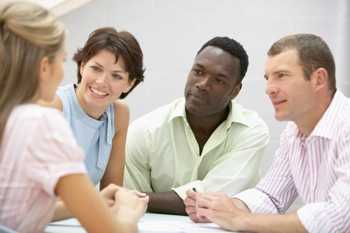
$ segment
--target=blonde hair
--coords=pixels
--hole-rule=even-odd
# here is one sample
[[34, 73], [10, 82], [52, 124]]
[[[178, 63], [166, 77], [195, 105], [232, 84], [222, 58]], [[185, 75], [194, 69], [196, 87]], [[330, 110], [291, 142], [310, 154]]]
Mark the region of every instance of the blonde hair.
[[56, 17], [46, 9], [40, 6], [30, 2], [18, 1], [12, 1], [0, 5], [0, 101], [0, 142], [1, 144], [3, 134], [7, 120], [11, 112], [17, 105], [30, 102], [33, 98], [37, 91], [38, 87], [39, 68], [41, 60], [47, 56], [51, 62], [55, 56], [62, 48], [64, 43], [65, 33], [63, 24], [57, 21]]

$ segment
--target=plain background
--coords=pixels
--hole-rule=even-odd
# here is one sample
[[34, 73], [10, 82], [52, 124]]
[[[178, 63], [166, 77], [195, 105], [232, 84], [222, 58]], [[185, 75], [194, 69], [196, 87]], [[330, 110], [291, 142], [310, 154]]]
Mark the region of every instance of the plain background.
[[[267, 157], [271, 158], [278, 145], [279, 136], [286, 123], [276, 121], [271, 103], [265, 93], [264, 67], [266, 52], [273, 42], [288, 34], [297, 33], [313, 33], [319, 35], [328, 43], [335, 57], [337, 69], [337, 87], [348, 96], [350, 92], [350, 84], [348, 77], [350, 69], [348, 64], [350, 53], [350, 31], [349, 27], [350, 5], [348, 0], [286, 0], [282, 1], [276, 0], [263, 1], [259, 0], [94, 0], [81, 7], [59, 18], [65, 23], [69, 33], [67, 39], [68, 59], [66, 66], [64, 85], [76, 81], [76, 66], [71, 60], [74, 52], [84, 44], [90, 32], [99, 27], [112, 26], [119, 30], [126, 30], [132, 33], [138, 40], [144, 53], [144, 61], [146, 69], [145, 81], [134, 90], [126, 99], [129, 105], [131, 114], [131, 121], [152, 110], [182, 96], [187, 76], [197, 50], [207, 41], [215, 36], [229, 36], [243, 44], [249, 56], [250, 64], [244, 81], [242, 90], [237, 99], [243, 105], [258, 112], [268, 125], [271, 133], [271, 138], [269, 146], [266, 151]], [[270, 160], [266, 159], [265, 168], [270, 164]]]

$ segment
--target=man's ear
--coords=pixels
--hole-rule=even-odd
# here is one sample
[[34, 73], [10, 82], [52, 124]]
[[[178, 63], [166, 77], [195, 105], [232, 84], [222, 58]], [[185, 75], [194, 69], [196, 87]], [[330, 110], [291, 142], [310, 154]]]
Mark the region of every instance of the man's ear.
[[39, 80], [41, 81], [45, 81], [43, 82], [47, 81], [47, 80], [50, 76], [50, 63], [49, 58], [45, 56], [45, 57], [42, 58], [39, 64]]
[[314, 90], [318, 90], [326, 87], [327, 88], [328, 88], [329, 82], [329, 78], [327, 70], [324, 68], [321, 67], [317, 69], [312, 73], [310, 78], [313, 86], [316, 89]]
[[239, 83], [235, 85], [231, 93], [231, 99], [234, 99], [239, 93], [242, 87], [242, 83], [240, 81]]

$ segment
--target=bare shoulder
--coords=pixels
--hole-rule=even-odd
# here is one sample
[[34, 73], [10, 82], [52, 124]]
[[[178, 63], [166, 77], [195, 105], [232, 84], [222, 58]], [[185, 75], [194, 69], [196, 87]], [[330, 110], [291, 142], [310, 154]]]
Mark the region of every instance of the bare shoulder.
[[126, 102], [121, 100], [118, 100], [114, 102], [115, 120], [116, 129], [119, 128], [119, 129], [123, 128], [127, 128], [129, 123], [129, 108]]
[[52, 106], [57, 109], [61, 111], [63, 111], [63, 105], [61, 99], [56, 95], [52, 103]]

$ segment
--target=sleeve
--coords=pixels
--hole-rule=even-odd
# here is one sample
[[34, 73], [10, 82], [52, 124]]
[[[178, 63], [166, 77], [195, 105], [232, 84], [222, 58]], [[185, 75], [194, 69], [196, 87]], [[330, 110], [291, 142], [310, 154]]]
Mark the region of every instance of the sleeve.
[[28, 175], [34, 182], [39, 184], [50, 195], [54, 195], [55, 186], [60, 178], [67, 175], [81, 173], [86, 173], [84, 162], [84, 154], [75, 141], [68, 124], [60, 113], [55, 111], [55, 112], [46, 113], [39, 121], [35, 122], [36, 128], [31, 137], [27, 150], [26, 163], [27, 161], [26, 172]]
[[145, 128], [139, 121], [134, 121], [130, 126], [128, 131], [126, 146], [126, 160], [124, 180], [124, 185], [128, 188], [137, 190], [143, 192], [153, 192], [151, 185], [151, 170], [149, 164], [149, 155], [151, 147], [149, 145], [149, 138]]
[[336, 181], [329, 191], [325, 201], [307, 204], [298, 210], [297, 213], [300, 220], [309, 233], [346, 233], [350, 232], [350, 132], [341, 136], [339, 142], [337, 150], [339, 155], [335, 162], [335, 177]]
[[275, 159], [270, 169], [266, 175], [258, 184], [254, 189], [250, 189], [242, 192], [234, 196], [234, 197], [239, 199], [243, 201], [253, 213], [262, 213], [266, 214], [271, 213], [281, 213], [285, 212], [296, 198], [297, 196], [297, 192], [291, 172], [289, 166], [288, 158], [287, 154], [288, 148], [287, 139], [288, 141], [288, 137], [284, 132], [281, 136], [280, 145], [279, 149], [277, 150]]
[[233, 195], [243, 190], [255, 186], [259, 178], [259, 172], [265, 148], [269, 140], [269, 134], [268, 129], [264, 123], [262, 127], [257, 127], [250, 131], [244, 135], [240, 135], [240, 143], [230, 151], [224, 154], [216, 161], [214, 161], [212, 167], [203, 180], [196, 180], [179, 187], [173, 189], [182, 199], [186, 199], [186, 191], [193, 188], [200, 192], [224, 192]]

